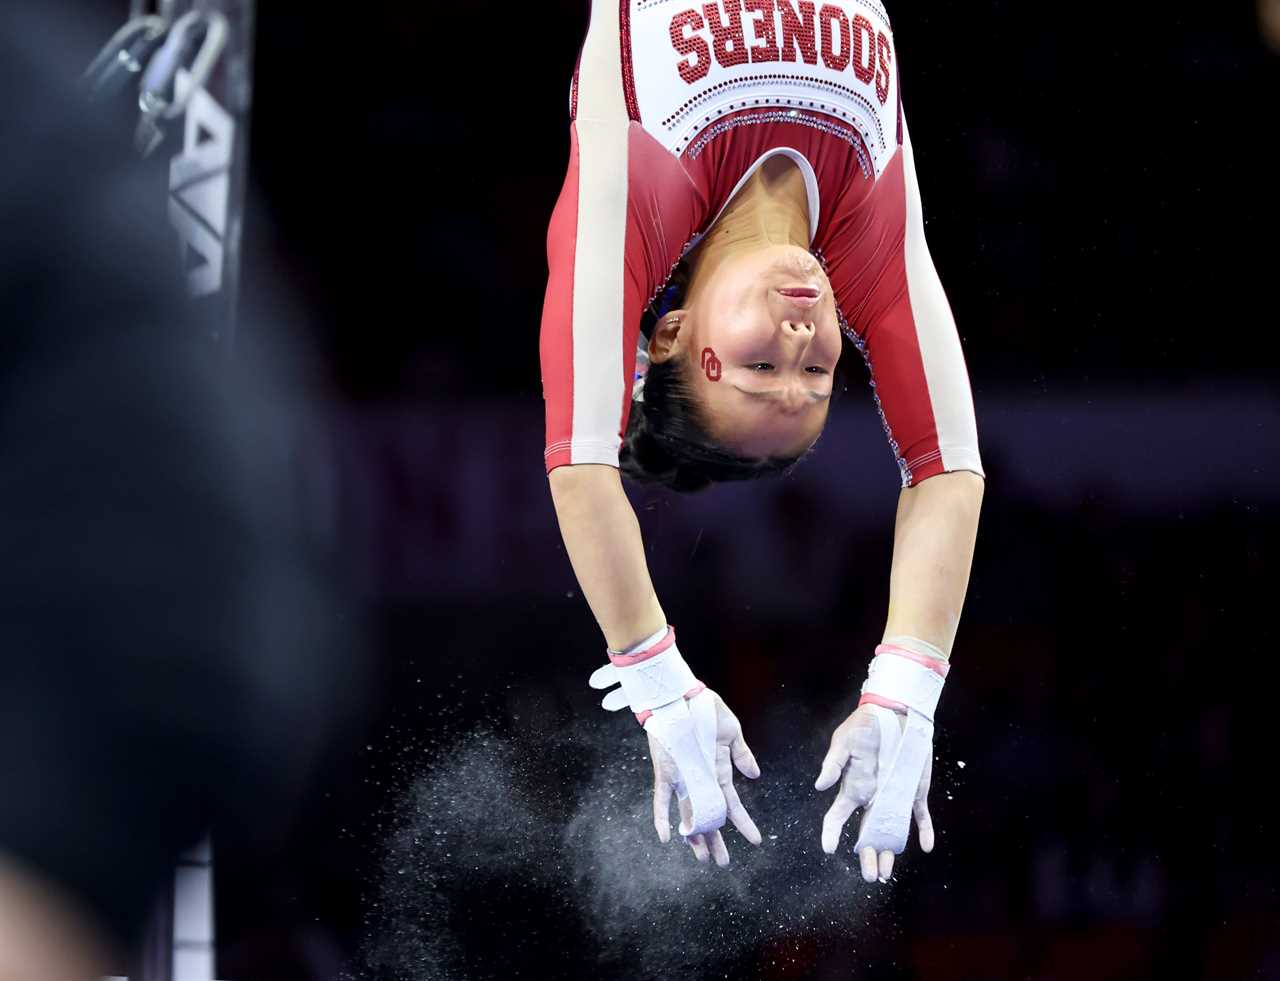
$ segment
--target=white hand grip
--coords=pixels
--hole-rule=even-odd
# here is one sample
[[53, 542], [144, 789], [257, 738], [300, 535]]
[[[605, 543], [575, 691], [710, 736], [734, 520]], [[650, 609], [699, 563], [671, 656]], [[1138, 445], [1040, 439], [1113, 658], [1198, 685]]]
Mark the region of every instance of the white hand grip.
[[692, 812], [690, 821], [681, 823], [679, 833], [685, 836], [708, 833], [722, 827], [726, 819], [726, 802], [715, 776], [715, 711], [713, 698], [707, 691], [690, 700], [682, 700], [654, 709], [644, 727], [669, 753], [679, 773], [679, 780], [675, 788], [678, 798], [689, 801]]
[[931, 752], [934, 728], [933, 723], [915, 711], [909, 711], [905, 731], [897, 714], [879, 706], [871, 706], [881, 731], [876, 793], [863, 815], [855, 850], [858, 854], [866, 847], [901, 855], [906, 848], [916, 794]]

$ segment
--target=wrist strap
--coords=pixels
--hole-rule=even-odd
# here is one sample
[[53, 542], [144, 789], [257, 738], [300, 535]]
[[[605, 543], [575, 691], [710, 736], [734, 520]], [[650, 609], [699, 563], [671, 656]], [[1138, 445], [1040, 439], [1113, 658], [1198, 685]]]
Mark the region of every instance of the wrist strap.
[[623, 654], [609, 652], [610, 663], [594, 672], [589, 681], [591, 687], [602, 690], [617, 684], [621, 685], [607, 694], [601, 704], [606, 710], [615, 711], [629, 707], [643, 725], [652, 710], [695, 695], [705, 687], [696, 678], [676, 647], [674, 629], [669, 627], [657, 642], [642, 649]]
[[859, 704], [872, 704], [904, 713], [914, 712], [932, 723], [950, 665], [949, 663], [894, 645], [882, 644], [876, 648], [876, 655], [870, 665], [868, 677], [862, 687], [862, 697]]

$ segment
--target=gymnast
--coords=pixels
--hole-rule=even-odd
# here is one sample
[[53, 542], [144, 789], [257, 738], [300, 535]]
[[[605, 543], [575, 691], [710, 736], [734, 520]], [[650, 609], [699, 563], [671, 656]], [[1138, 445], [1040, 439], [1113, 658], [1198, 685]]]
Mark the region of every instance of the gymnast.
[[888, 881], [915, 817], [921, 850], [931, 852], [935, 836], [928, 808], [935, 716], [968, 583], [984, 485], [970, 386], [955, 323], [928, 249], [910, 137], [903, 111], [893, 32], [878, 0], [721, 0], [717, 3], [596, 0], [571, 92], [570, 161], [548, 234], [549, 276], [541, 329], [541, 360], [546, 413], [546, 472], [567, 554], [607, 644], [609, 662], [590, 678], [608, 710], [630, 709], [647, 732], [654, 769], [654, 824], [660, 840], [669, 841], [671, 796], [678, 798], [679, 830], [699, 861], [730, 862], [721, 829], [727, 819], [753, 845], [762, 838], [733, 786], [733, 768], [752, 780], [761, 773], [734, 714], [683, 659], [651, 581], [638, 525], [620, 478], [692, 492], [717, 482], [787, 474], [815, 445], [825, 426], [842, 348], [855, 348], [871, 373], [873, 398], [901, 475], [887, 621], [854, 712], [834, 731], [816, 783], [817, 791], [839, 788], [821, 827], [822, 848], [834, 854], [847, 819], [863, 808], [855, 849], [865, 881]]

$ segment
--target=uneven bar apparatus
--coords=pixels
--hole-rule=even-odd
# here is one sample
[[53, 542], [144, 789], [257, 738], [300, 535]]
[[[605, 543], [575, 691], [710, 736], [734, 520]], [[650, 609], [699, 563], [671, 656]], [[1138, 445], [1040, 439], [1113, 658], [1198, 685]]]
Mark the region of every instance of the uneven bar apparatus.
[[[167, 186], [156, 191], [168, 195], [168, 216], [178, 244], [176, 259], [193, 305], [209, 313], [211, 356], [229, 357], [233, 348], [239, 298], [243, 210], [247, 178], [249, 122], [252, 104], [255, 0], [131, 0], [128, 20], [88, 67], [83, 78], [91, 100], [136, 93], [138, 114], [134, 143], [142, 160], [167, 162]], [[212, 843], [208, 840], [181, 856], [173, 877], [157, 899], [133, 973], [137, 981], [214, 981], [216, 960]]]

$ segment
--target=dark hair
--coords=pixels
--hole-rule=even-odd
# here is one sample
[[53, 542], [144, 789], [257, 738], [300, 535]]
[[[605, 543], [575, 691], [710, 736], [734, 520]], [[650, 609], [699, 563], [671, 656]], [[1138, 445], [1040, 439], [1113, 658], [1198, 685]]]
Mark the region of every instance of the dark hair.
[[704, 489], [713, 483], [756, 479], [788, 472], [802, 457], [749, 458], [733, 454], [716, 443], [703, 422], [700, 406], [695, 402], [683, 373], [685, 369], [674, 359], [653, 363], [647, 371], [642, 401], [633, 401], [620, 459], [621, 473], [637, 483], [661, 484], [679, 492], [691, 492]]

